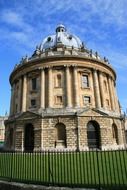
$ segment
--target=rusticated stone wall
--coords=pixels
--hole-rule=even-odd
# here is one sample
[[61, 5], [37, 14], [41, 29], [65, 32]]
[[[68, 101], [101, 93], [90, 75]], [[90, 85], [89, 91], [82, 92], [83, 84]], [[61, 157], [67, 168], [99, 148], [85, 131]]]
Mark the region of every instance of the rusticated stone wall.
[[[58, 148], [77, 149], [84, 150], [88, 150], [87, 125], [89, 121], [94, 121], [98, 123], [100, 130], [100, 144], [102, 149], [112, 149], [124, 147], [125, 141], [124, 137], [122, 121], [120, 119], [116, 118], [110, 118], [103, 116], [60, 116], [58, 117], [50, 117], [35, 119], [31, 120], [33, 119], [26, 120], [22, 118], [22, 120], [18, 120], [10, 124], [9, 124], [8, 128], [13, 128], [14, 130], [12, 143], [10, 147], [13, 150], [18, 150], [23, 151], [24, 149], [24, 139], [25, 135], [24, 132], [25, 126], [29, 123], [33, 125], [34, 129], [34, 151], [40, 151], [44, 149], [57, 149], [56, 146], [56, 125], [61, 124], [65, 125], [66, 135], [66, 146], [60, 147]], [[113, 136], [113, 131], [112, 127], [114, 123], [117, 127], [118, 135], [118, 142], [116, 142], [116, 140]], [[8, 134], [6, 138], [9, 138], [9, 134]], [[9, 131], [9, 129], [6, 130]], [[10, 141], [7, 142], [10, 143]]]

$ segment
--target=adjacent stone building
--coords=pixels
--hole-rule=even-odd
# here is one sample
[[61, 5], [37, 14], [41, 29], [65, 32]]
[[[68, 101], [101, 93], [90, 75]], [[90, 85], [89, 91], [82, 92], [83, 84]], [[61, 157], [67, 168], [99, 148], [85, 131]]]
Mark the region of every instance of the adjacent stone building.
[[127, 145], [127, 115], [125, 118], [125, 131], [126, 143], [126, 147]]
[[4, 145], [5, 135], [5, 128], [4, 121], [7, 120], [8, 117], [6, 116], [0, 116], [0, 146], [3, 145]]
[[84, 43], [76, 36], [69, 33], [63, 25], [59, 25], [56, 29], [56, 33], [45, 38], [41, 44], [37, 46], [32, 56], [23, 58], [19, 64], [14, 69], [10, 76], [10, 82], [12, 90], [11, 96], [10, 115], [6, 123], [6, 148], [13, 150], [32, 151], [50, 149], [62, 149], [89, 150], [90, 148], [107, 149], [115, 149], [125, 147], [125, 138], [124, 121], [121, 115], [116, 89], [116, 73], [106, 58], [102, 59], [97, 52], [93, 53], [92, 51], [85, 47]]

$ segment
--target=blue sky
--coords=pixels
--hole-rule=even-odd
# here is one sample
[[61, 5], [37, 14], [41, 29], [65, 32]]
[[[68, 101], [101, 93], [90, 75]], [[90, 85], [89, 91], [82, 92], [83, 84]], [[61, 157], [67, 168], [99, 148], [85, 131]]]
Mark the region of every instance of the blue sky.
[[85, 44], [88, 48], [98, 52], [102, 57], [107, 57], [112, 65], [116, 71], [117, 75], [117, 90], [119, 99], [122, 107], [125, 112], [127, 105], [127, 9], [127, 0], [58, 0], [20, 0], [22, 1], [14, 0], [0, 0], [0, 84], [1, 88], [0, 97], [0, 115], [4, 115], [6, 111], [9, 112], [10, 102], [10, 91], [9, 76], [15, 65], [21, 60], [22, 56], [26, 55], [31, 56], [37, 44], [40, 44], [44, 37], [55, 32], [56, 24], [62, 23], [67, 27], [69, 31], [77, 35]]

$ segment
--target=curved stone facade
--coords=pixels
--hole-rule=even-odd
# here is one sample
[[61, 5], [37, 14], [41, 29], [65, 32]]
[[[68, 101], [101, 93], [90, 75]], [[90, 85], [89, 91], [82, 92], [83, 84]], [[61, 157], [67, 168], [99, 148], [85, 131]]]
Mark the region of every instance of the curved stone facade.
[[[116, 149], [124, 146], [125, 142], [124, 127], [124, 123], [121, 114], [115, 86], [116, 82], [116, 74], [113, 68], [108, 62], [106, 58], [102, 59], [97, 52], [95, 53], [85, 48], [83, 42], [81, 48], [74, 47], [71, 43], [70, 47], [59, 38], [59, 41], [53, 47], [49, 44], [47, 49], [42, 49], [42, 46], [38, 46], [33, 54], [31, 58], [26, 57], [21, 60], [20, 64], [15, 67], [10, 77], [10, 82], [12, 89], [10, 110], [10, 114], [9, 118], [6, 122], [6, 149], [23, 150], [41, 150], [50, 148], [51, 149], [87, 149], [91, 148], [110, 149], [108, 148]], [[66, 34], [66, 30], [56, 30], [56, 38]], [[49, 39], [47, 37], [47, 44]]]

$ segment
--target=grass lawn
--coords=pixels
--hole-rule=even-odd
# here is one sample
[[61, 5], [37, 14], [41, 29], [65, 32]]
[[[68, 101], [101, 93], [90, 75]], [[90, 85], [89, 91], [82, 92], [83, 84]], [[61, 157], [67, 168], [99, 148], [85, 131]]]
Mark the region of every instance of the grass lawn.
[[47, 152], [43, 153], [0, 153], [0, 178], [3, 179], [15, 181], [21, 181], [30, 183], [51, 184], [76, 186], [100, 186], [98, 185], [105, 186], [127, 186], [127, 150], [121, 151], [106, 151], [74, 152], [63, 152], [51, 153]]

